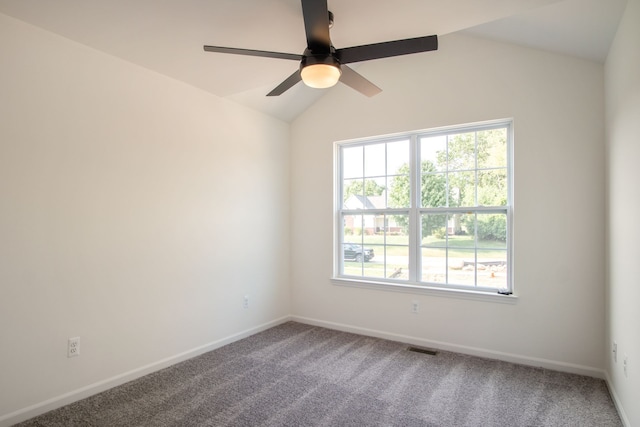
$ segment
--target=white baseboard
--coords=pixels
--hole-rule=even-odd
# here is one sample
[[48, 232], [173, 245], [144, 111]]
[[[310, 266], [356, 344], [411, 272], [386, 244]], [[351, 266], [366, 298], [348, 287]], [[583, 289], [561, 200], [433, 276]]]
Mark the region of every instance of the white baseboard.
[[590, 367], [508, 353], [438, 341], [427, 340], [415, 337], [304, 317], [298, 316], [285, 316], [230, 336], [135, 369], [27, 407], [0, 417], [0, 427], [7, 427], [101, 392], [210, 351], [260, 332], [291, 320], [302, 323], [332, 329], [437, 349], [538, 367], [604, 379], [610, 391], [615, 405], [625, 427], [631, 427], [608, 374], [603, 370]]
[[293, 315], [290, 320], [311, 325], [325, 327], [331, 329], [337, 330], [385, 339], [439, 350], [455, 352], [480, 357], [505, 361], [518, 364], [549, 369], [564, 372], [594, 377], [601, 379], [605, 379], [605, 372], [601, 369], [586, 366], [551, 360], [495, 351], [487, 349], [460, 345], [446, 342], [430, 340], [399, 334], [375, 330], [338, 323], [303, 317]]
[[612, 383], [611, 378], [608, 372], [609, 371], [605, 371], [605, 380], [611, 396], [622, 422], [625, 427], [631, 427], [631, 424], [628, 418], [616, 391]]
[[7, 427], [88, 397], [178, 363], [263, 331], [288, 321], [292, 320], [291, 316], [285, 316], [280, 318], [240, 332], [235, 334], [158, 361], [129, 371], [47, 400], [18, 410], [0, 417], [0, 427]]

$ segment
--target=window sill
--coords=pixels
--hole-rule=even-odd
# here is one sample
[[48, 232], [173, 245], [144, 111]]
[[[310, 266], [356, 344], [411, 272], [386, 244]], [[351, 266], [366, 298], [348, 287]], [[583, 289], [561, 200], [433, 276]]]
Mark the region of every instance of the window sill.
[[495, 293], [456, 289], [449, 289], [401, 283], [382, 282], [370, 281], [358, 279], [336, 278], [335, 277], [330, 280], [333, 285], [340, 286], [363, 288], [368, 289], [398, 292], [427, 295], [441, 297], [493, 302], [509, 304], [513, 304], [517, 303], [518, 297], [515, 295], [504, 295]]

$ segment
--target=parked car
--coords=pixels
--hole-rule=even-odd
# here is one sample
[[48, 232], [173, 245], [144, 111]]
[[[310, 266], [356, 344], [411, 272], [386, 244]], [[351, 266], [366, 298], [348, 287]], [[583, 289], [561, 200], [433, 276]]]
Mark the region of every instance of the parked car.
[[363, 258], [365, 262], [367, 262], [374, 258], [375, 254], [373, 249], [369, 248], [365, 248], [363, 249], [361, 245], [347, 243], [343, 245], [344, 260], [352, 260], [358, 262], [362, 262]]

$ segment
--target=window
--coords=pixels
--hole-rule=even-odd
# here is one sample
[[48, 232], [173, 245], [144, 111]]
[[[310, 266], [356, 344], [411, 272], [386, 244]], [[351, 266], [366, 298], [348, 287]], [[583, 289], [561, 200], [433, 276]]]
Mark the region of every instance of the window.
[[511, 277], [511, 121], [500, 121], [411, 133], [393, 137], [384, 137], [337, 144], [336, 227], [336, 277], [361, 281], [433, 288], [467, 290], [495, 293], [511, 293]]

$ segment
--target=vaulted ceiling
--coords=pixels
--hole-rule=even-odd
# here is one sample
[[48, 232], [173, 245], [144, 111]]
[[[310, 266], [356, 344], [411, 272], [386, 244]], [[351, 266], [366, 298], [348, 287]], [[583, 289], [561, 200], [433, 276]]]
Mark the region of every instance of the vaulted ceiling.
[[[294, 71], [299, 65], [294, 61], [203, 52], [203, 44], [294, 53], [302, 53], [306, 45], [300, 0], [0, 0], [0, 12], [88, 46], [287, 121], [291, 121], [328, 90], [311, 89], [300, 83], [279, 97], [265, 97], [267, 93]], [[391, 1], [351, 0], [347, 1], [329, 0], [327, 4], [336, 17], [331, 33], [332, 42], [338, 48], [434, 34], [441, 36], [457, 32], [558, 52], [600, 62], [604, 61], [627, 0], [397, 0]], [[389, 58], [378, 61], [394, 61]]]

